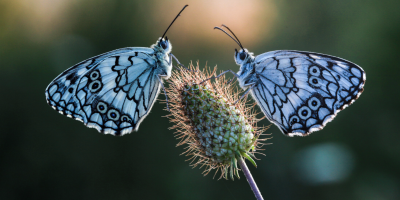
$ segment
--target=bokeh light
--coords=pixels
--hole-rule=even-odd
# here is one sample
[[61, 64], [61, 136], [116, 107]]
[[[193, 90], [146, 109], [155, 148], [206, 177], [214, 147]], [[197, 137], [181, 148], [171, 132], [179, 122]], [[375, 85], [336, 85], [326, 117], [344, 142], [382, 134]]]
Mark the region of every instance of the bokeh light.
[[[128, 47], [150, 47], [165, 30], [177, 13], [186, 4], [190, 4], [167, 34], [173, 45], [172, 53], [184, 64], [199, 61], [201, 67], [207, 64], [212, 67], [218, 64], [218, 69], [239, 71], [233, 60], [234, 48], [239, 48], [231, 39], [213, 27], [225, 24], [233, 30], [245, 47], [256, 55], [269, 51], [286, 49], [318, 52], [344, 58], [358, 64], [366, 71], [367, 79], [364, 92], [355, 103], [339, 113], [325, 128], [306, 137], [287, 138], [273, 124], [267, 132], [273, 134], [272, 145], [264, 146], [264, 156], [258, 156], [257, 167], [248, 166], [266, 199], [380, 199], [395, 200], [400, 198], [400, 147], [397, 143], [400, 139], [397, 123], [400, 119], [400, 94], [398, 90], [400, 31], [400, 1], [324, 0], [291, 1], [283, 0], [203, 0], [142, 1], [132, 0], [0, 0], [0, 199], [245, 199], [254, 198], [246, 180], [230, 181], [212, 179], [201, 175], [202, 169], [191, 169], [184, 156], [178, 156], [185, 150], [175, 146], [176, 142], [165, 112], [164, 94], [160, 95], [149, 115], [141, 125], [139, 131], [120, 137], [99, 134], [96, 130], [87, 128], [81, 123], [59, 114], [46, 104], [44, 90], [55, 77], [78, 62], [93, 56], [119, 48]], [[269, 125], [268, 120], [264, 119], [258, 125]]]
[[297, 152], [294, 159], [293, 170], [296, 175], [300, 181], [304, 183], [314, 185], [332, 183], [343, 181], [349, 176], [354, 168], [355, 160], [352, 152], [347, 148], [342, 145], [331, 143], [326, 144], [322, 144], [311, 146]]
[[69, 21], [69, 9], [73, 1], [65, 0], [34, 0], [36, 1], [28, 0], [14, 0], [2, 4], [5, 4], [7, 13], [8, 14], [5, 19], [8, 26], [12, 29], [16, 26], [23, 26], [26, 35], [29, 39], [34, 40], [40, 42], [46, 40], [52, 37], [56, 34], [66, 30], [65, 28]]
[[170, 18], [165, 16], [175, 16], [180, 7], [183, 7], [183, 2], [189, 5], [188, 10], [181, 15], [187, 19], [181, 21], [174, 29], [173, 33], [178, 35], [178, 44], [191, 43], [194, 37], [200, 39], [207, 44], [218, 42], [221, 47], [228, 43], [235, 44], [230, 39], [213, 29], [216, 26], [224, 24], [231, 28], [237, 36], [243, 40], [243, 44], [248, 45], [252, 45], [260, 41], [260, 38], [267, 40], [271, 38], [272, 31], [277, 15], [276, 7], [273, 1], [269, 0], [249, 0], [245, 2], [238, 0], [218, 0], [220, 1], [209, 0], [199, 1], [193, 0], [185, 1], [176, 0], [172, 1], [163, 1], [155, 5], [153, 18], [160, 20], [159, 24], [165, 26], [171, 22]]

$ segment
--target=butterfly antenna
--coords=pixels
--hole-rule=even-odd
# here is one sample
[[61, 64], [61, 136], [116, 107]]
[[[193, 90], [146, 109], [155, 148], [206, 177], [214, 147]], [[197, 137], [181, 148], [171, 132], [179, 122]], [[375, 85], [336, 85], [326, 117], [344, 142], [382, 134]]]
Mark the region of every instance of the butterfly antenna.
[[235, 41], [239, 46], [243, 49], [242, 45], [236, 40], [228, 33], [224, 30], [219, 27], [214, 27], [214, 29], [217, 29], [222, 31]]
[[236, 39], [240, 45], [239, 45], [243, 50], [243, 45], [242, 47], [241, 43], [237, 37], [230, 28], [223, 24], [222, 25], [222, 26], [228, 29], [233, 35]]
[[164, 33], [161, 38], [164, 38], [165, 35], [169, 29], [175, 21], [180, 15], [182, 12], [188, 5], [185, 5], [183, 8], [174, 19], [168, 27]]

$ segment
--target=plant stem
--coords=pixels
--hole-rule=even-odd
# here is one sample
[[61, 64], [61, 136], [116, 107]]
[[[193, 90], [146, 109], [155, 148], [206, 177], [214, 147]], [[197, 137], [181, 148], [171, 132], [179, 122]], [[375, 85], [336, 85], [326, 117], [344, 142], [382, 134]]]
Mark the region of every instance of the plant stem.
[[257, 200], [263, 200], [263, 198], [257, 186], [257, 185], [254, 180], [242, 156], [238, 156], [238, 159], [237, 157], [240, 166], [251, 188], [256, 197]]

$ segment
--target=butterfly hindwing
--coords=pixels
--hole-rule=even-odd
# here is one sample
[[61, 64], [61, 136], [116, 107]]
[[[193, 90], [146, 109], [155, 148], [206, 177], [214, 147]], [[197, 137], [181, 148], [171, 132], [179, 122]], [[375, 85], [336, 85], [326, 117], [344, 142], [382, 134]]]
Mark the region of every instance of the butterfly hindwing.
[[[156, 61], [152, 55], [154, 51], [149, 48], [130, 48], [130, 51], [114, 51], [107, 54], [101, 61], [95, 62], [87, 67], [82, 67], [83, 63], [91, 62], [90, 58], [71, 68], [57, 78], [51, 83], [46, 91], [46, 96], [50, 105], [61, 113], [84, 122], [89, 127], [95, 128], [101, 132], [108, 134], [118, 135], [122, 135], [137, 129], [142, 119], [146, 117], [154, 102], [158, 94], [160, 87], [160, 83], [157, 78]], [[69, 83], [68, 77], [76, 81]]]
[[77, 86], [80, 80], [87, 72], [105, 59], [110, 56], [132, 51], [132, 48], [124, 48], [122, 49], [118, 49], [87, 59], [73, 66], [62, 73], [53, 80], [46, 89], [45, 93], [46, 97], [47, 103], [62, 114], [78, 119], [83, 120], [83, 117], [77, 113], [78, 104], [76, 104], [76, 100], [74, 97]]
[[267, 118], [278, 126], [286, 134], [291, 135], [307, 135], [312, 132], [323, 128], [327, 122], [331, 121], [336, 115], [341, 110], [352, 103], [362, 93], [365, 80], [365, 73], [359, 66], [343, 59], [317, 53], [294, 51], [273, 51], [257, 56], [254, 61], [256, 73], [258, 77], [258, 82], [251, 92], [262, 109]]

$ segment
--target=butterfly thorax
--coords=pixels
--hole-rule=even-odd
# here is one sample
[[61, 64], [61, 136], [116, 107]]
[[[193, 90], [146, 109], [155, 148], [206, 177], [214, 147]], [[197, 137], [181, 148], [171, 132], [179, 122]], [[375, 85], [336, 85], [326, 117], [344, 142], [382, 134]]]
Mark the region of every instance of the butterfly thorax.
[[247, 58], [244, 61], [240, 66], [239, 72], [237, 73], [239, 76], [238, 80], [241, 88], [245, 89], [256, 82], [257, 81], [256, 76], [254, 63], [255, 58], [252, 54], [248, 54]]
[[172, 66], [172, 62], [170, 61], [170, 57], [164, 52], [157, 52], [154, 54], [157, 64], [157, 68], [156, 70], [160, 71], [155, 73], [155, 74], [159, 74], [161, 78], [166, 79], [167, 79], [171, 76]]
[[151, 47], [154, 51], [154, 58], [158, 64], [156, 66], [158, 71], [154, 74], [159, 74], [161, 78], [166, 79], [167, 79], [171, 76], [172, 64], [169, 55], [172, 49], [172, 46], [169, 40], [159, 39], [155, 45], [154, 43]]

